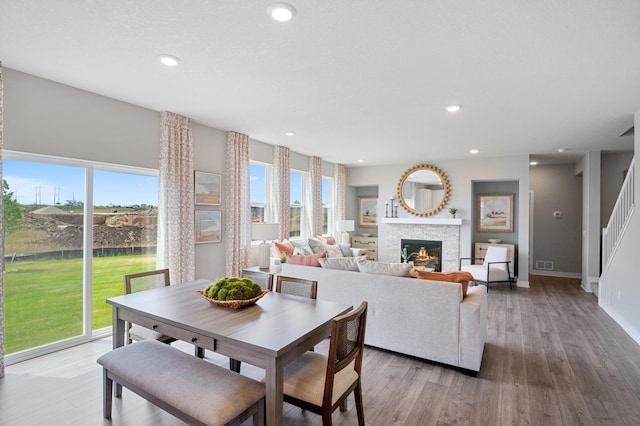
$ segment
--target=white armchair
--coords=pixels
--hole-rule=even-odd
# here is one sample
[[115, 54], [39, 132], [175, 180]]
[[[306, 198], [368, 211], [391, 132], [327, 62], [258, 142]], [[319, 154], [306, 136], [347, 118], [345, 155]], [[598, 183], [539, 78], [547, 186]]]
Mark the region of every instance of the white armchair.
[[508, 249], [505, 247], [489, 246], [486, 252], [482, 265], [477, 265], [473, 264], [462, 266], [462, 260], [474, 260], [474, 258], [461, 258], [459, 264], [459, 270], [471, 273], [476, 281], [480, 281], [486, 284], [488, 289], [489, 283], [508, 282], [511, 290], [514, 279], [509, 268], [510, 263], [508, 255]]

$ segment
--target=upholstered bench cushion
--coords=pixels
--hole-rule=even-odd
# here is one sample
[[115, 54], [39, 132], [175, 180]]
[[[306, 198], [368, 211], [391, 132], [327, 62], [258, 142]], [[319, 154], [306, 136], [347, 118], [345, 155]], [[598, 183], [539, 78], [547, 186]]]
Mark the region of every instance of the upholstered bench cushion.
[[96, 361], [107, 370], [127, 381], [133, 385], [181, 411], [206, 424], [223, 425], [234, 419], [249, 407], [264, 397], [264, 385], [256, 381], [185, 353], [168, 345], [152, 340], [125, 345], [103, 355]]

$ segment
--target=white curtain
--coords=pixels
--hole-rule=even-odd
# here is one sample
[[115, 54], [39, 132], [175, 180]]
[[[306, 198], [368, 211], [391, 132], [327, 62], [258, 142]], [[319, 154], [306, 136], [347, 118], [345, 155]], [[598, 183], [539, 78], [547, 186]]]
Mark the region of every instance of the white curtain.
[[227, 276], [240, 276], [241, 271], [247, 264], [250, 245], [250, 228], [251, 218], [249, 188], [249, 169], [250, 165], [249, 148], [249, 136], [234, 132], [227, 132], [225, 159], [226, 166], [225, 171], [225, 195], [223, 223], [226, 223], [225, 230], [225, 272]]
[[[5, 376], [4, 348], [4, 312], [3, 308], [4, 304], [3, 299], [3, 280], [2, 273], [0, 273], [0, 378]], [[0, 180], [2, 180], [2, 160], [3, 138], [3, 89], [2, 64], [0, 61]], [[4, 232], [2, 219], [3, 215], [2, 206], [2, 202], [0, 202], [0, 266], [2, 267], [1, 271], [4, 271]]]
[[265, 220], [266, 222], [279, 223], [279, 241], [289, 237], [290, 225], [290, 152], [289, 148], [282, 146], [273, 146], [273, 164], [270, 182], [270, 204], [267, 210], [269, 213]]
[[320, 157], [312, 156], [309, 159], [310, 191], [311, 198], [310, 211], [311, 236], [319, 235], [322, 234], [322, 225], [323, 221], [322, 212], [322, 160]]
[[334, 180], [335, 184], [334, 193], [334, 221], [346, 219], [346, 167], [341, 164], [334, 164]]
[[195, 275], [195, 242], [194, 219], [194, 184], [193, 149], [191, 123], [190, 119], [170, 112], [163, 112], [161, 116], [161, 125], [159, 167], [158, 241], [157, 256], [157, 268], [170, 268], [171, 283], [181, 283], [193, 280]]

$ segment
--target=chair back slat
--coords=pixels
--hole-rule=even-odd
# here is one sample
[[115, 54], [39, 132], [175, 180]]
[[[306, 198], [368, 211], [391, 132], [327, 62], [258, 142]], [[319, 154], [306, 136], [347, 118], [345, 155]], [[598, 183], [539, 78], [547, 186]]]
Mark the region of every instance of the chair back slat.
[[248, 278], [259, 285], [263, 290], [267, 290], [272, 291], [273, 289], [273, 275], [269, 274], [251, 271], [244, 270], [240, 272], [242, 278]]
[[363, 344], [364, 346], [364, 336], [366, 325], [366, 316], [368, 304], [365, 300], [358, 308], [346, 314], [334, 319], [332, 326], [332, 330], [329, 353], [329, 359], [334, 361], [333, 374], [338, 372], [350, 364], [354, 359], [359, 358], [361, 363]]
[[125, 287], [125, 293], [128, 294], [151, 289], [158, 288], [170, 285], [170, 280], [169, 269], [162, 269], [158, 270], [148, 271], [137, 273], [124, 275]]
[[276, 279], [276, 292], [281, 293], [294, 295], [302, 297], [307, 297], [313, 299], [317, 299], [317, 281], [278, 275]]

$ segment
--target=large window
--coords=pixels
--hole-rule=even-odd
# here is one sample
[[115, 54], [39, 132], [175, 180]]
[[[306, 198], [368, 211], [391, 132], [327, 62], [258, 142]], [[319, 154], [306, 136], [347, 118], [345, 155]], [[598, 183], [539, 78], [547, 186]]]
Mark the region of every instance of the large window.
[[[5, 271], [4, 275], [5, 347], [8, 364], [87, 340], [95, 334], [105, 334], [111, 331], [111, 306], [104, 302], [106, 298], [122, 294], [124, 290], [123, 275], [155, 268], [158, 184], [157, 171], [99, 164], [81, 161], [9, 152], [5, 152], [3, 198], [5, 229]], [[86, 236], [85, 228], [94, 230]]]
[[251, 222], [265, 222], [265, 212], [267, 205], [267, 188], [268, 166], [264, 164], [251, 162], [250, 167], [250, 195], [251, 217]]
[[290, 176], [290, 237], [298, 237], [302, 235], [304, 223], [302, 219], [305, 213], [304, 208], [304, 181], [302, 172], [291, 171]]

